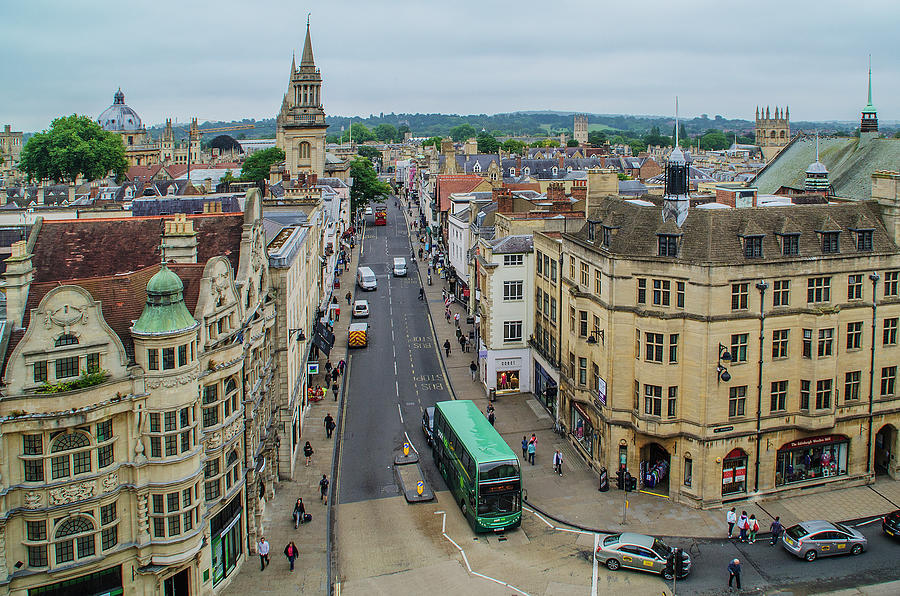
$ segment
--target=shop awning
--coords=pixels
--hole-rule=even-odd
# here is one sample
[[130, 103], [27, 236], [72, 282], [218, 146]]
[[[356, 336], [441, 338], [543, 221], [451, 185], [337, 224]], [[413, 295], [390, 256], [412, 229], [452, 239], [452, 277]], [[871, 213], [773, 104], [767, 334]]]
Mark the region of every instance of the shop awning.
[[586, 420], [590, 421], [592, 418], [588, 413], [588, 409], [586, 405], [575, 401], [571, 401], [573, 406]]

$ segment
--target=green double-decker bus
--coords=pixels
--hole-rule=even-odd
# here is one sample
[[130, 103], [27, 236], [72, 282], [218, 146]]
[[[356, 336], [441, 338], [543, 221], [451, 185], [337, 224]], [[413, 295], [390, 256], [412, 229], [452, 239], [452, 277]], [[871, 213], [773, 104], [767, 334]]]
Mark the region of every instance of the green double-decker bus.
[[460, 508], [476, 532], [493, 532], [516, 527], [521, 524], [522, 488], [519, 460], [516, 455], [471, 400], [437, 402], [435, 407], [433, 456], [436, 464]]

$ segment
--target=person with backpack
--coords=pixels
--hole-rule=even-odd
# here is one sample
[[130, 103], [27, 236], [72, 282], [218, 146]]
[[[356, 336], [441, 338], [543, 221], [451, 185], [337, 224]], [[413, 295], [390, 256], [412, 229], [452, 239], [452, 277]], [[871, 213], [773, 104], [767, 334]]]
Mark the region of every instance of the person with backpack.
[[313, 455], [314, 451], [309, 441], [307, 440], [303, 450], [306, 458], [306, 466], [309, 466], [311, 462], [311, 456]]
[[295, 529], [299, 527], [300, 523], [302, 523], [305, 512], [305, 507], [303, 503], [302, 498], [298, 498], [295, 504], [293, 511], [293, 516], [295, 523]]
[[294, 569], [294, 563], [299, 554], [298, 550], [296, 546], [293, 541], [290, 541], [288, 545], [284, 548], [284, 553], [288, 560], [290, 564], [290, 571], [292, 572]]
[[732, 507], [726, 514], [726, 520], [728, 527], [728, 537], [729, 539], [733, 537], [733, 529], [737, 521], [737, 517], [735, 507]]
[[780, 517], [776, 516], [774, 520], [770, 525], [771, 539], [770, 545], [773, 546], [776, 544], [783, 530], [783, 526], [780, 521]]
[[558, 475], [562, 476], [562, 456], [561, 452], [557, 449], [554, 454], [553, 460], [553, 464], [554, 470]]
[[532, 439], [528, 444], [527, 449], [528, 456], [528, 460], [532, 466], [535, 462], [536, 442]]
[[743, 543], [747, 541], [747, 534], [749, 527], [749, 519], [747, 515], [746, 511], [742, 511], [742, 512], [738, 520], [739, 537], [739, 541]]
[[523, 460], [527, 460], [528, 441], [526, 436], [523, 436], [521, 447], [522, 447], [523, 456]]
[[327, 505], [328, 491], [329, 485], [329, 481], [326, 474], [323, 474], [322, 478], [319, 483], [320, 489], [320, 501], [323, 501], [325, 505]]
[[756, 539], [756, 536], [759, 530], [759, 525], [757, 520], [755, 514], [751, 514], [748, 521], [748, 533], [749, 543], [754, 543]]
[[330, 413], [327, 413], [324, 419], [324, 427], [326, 431], [326, 437], [331, 438], [336, 425], [334, 420]]

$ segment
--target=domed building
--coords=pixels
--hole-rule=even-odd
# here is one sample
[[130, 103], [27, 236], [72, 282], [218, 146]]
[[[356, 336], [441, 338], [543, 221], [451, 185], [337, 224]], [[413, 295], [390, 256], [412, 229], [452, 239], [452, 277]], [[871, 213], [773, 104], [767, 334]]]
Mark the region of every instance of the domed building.
[[123, 144], [127, 147], [143, 145], [147, 140], [147, 133], [137, 112], [125, 103], [124, 94], [120, 87], [114, 95], [114, 102], [100, 114], [97, 120], [98, 124], [106, 131], [118, 133], [122, 136]]

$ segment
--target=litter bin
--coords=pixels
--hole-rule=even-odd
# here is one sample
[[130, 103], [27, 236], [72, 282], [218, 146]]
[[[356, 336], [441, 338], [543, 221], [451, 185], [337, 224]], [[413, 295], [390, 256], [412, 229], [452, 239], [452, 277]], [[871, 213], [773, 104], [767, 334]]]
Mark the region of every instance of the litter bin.
[[496, 389], [490, 389], [489, 392], [489, 400], [492, 402], [496, 401]]
[[607, 469], [605, 467], [601, 467], [599, 475], [599, 486], [598, 490], [602, 492], [607, 492], [609, 489], [609, 481]]

